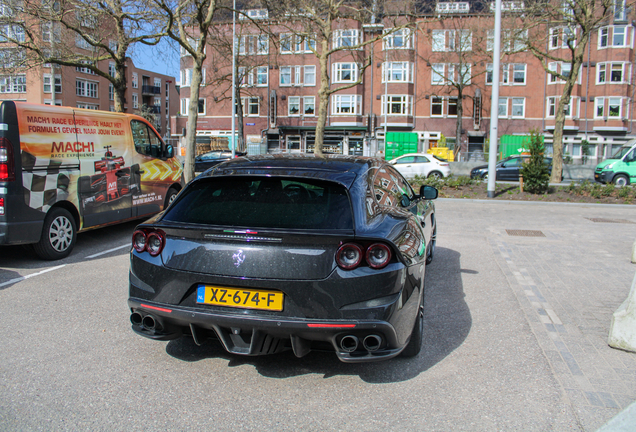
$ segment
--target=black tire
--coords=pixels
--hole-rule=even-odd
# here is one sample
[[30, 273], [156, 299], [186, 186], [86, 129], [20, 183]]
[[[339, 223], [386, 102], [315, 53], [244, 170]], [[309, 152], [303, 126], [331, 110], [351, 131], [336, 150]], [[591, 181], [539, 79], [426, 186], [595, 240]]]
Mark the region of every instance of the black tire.
[[164, 203], [164, 210], [173, 202], [178, 192], [175, 188], [171, 187], [167, 191]]
[[39, 242], [33, 245], [34, 252], [42, 259], [49, 260], [57, 260], [67, 257], [71, 252], [76, 242], [77, 230], [75, 221], [70, 212], [63, 208], [59, 207], [55, 207], [49, 211], [45, 219], [41, 237]]
[[486, 173], [482, 175], [481, 180], [483, 181], [487, 181], [488, 179], [488, 173]]
[[436, 226], [435, 224], [431, 237], [431, 239], [427, 253], [426, 260], [426, 265], [428, 265], [433, 261], [436, 245]]
[[626, 175], [620, 174], [614, 177], [612, 181], [616, 186], [626, 186], [630, 184], [629, 179]]
[[443, 176], [439, 171], [433, 171], [429, 173], [427, 177], [429, 178], [433, 178], [438, 180], [444, 177]]
[[424, 328], [424, 309], [423, 305], [424, 301], [424, 294], [422, 294], [422, 299], [419, 307], [417, 312], [417, 316], [414, 325], [413, 330], [411, 334], [409, 342], [406, 347], [401, 354], [404, 357], [414, 357], [418, 355], [421, 351], [423, 342]]

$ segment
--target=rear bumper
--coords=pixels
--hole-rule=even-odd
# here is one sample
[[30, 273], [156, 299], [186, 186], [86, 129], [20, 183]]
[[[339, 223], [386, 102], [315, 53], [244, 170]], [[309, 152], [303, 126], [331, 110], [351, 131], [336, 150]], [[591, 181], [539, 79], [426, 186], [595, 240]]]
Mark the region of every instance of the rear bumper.
[[43, 221], [28, 221], [26, 222], [0, 222], [0, 245], [28, 244], [33, 243], [37, 243], [40, 239], [43, 223]]
[[[131, 318], [133, 331], [140, 335], [156, 340], [169, 340], [178, 338], [185, 334], [191, 334], [197, 344], [201, 344], [207, 337], [217, 337], [228, 352], [252, 356], [270, 354], [291, 349], [297, 357], [302, 357], [312, 350], [312, 342], [329, 344], [342, 362], [367, 362], [385, 360], [399, 355], [406, 345], [400, 344], [394, 326], [387, 322], [375, 320], [323, 320], [282, 317], [268, 317], [216, 312], [187, 307], [167, 305], [130, 297], [128, 304], [133, 314]], [[365, 348], [376, 341], [375, 336], [380, 336], [382, 341], [377, 347]], [[343, 349], [342, 338], [348, 336], [348, 340], [347, 349]], [[352, 350], [352, 344], [357, 345]], [[154, 325], [148, 326], [148, 322]]]

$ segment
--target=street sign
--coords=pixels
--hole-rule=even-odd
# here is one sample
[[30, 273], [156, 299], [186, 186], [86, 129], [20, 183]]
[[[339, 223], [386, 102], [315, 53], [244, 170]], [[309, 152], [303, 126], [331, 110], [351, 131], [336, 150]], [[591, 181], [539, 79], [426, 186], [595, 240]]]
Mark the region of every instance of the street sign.
[[256, 124], [254, 123], [246, 123], [247, 126], [253, 126]]

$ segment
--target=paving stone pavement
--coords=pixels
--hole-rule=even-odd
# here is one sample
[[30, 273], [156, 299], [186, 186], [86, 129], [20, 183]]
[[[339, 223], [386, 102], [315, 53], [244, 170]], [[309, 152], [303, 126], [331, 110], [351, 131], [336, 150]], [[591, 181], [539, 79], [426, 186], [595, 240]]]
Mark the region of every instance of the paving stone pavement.
[[636, 206], [624, 206], [539, 203], [519, 203], [492, 201], [442, 199], [437, 202], [438, 218], [438, 245], [443, 242], [444, 230], [485, 236], [484, 241], [491, 249], [497, 265], [506, 278], [535, 337], [580, 425], [581, 429], [594, 431], [636, 399], [636, 354], [611, 348], [607, 344], [612, 315], [627, 297], [636, 268], [630, 261], [632, 245], [636, 239]]

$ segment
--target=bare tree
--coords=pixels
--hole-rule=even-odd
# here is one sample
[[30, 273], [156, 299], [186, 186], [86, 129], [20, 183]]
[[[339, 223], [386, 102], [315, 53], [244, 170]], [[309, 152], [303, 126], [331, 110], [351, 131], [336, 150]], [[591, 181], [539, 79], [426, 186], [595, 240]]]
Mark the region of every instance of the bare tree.
[[214, 19], [221, 2], [217, 0], [153, 0], [157, 9], [164, 14], [166, 20], [165, 27], [168, 36], [179, 44], [184, 54], [190, 58], [192, 62], [191, 74], [188, 78], [190, 86], [190, 98], [188, 110], [188, 119], [186, 131], [186, 153], [184, 171], [185, 182], [189, 182], [194, 176], [194, 166], [196, 147], [196, 130], [198, 115], [200, 88], [203, 77], [203, 65], [206, 58], [206, 46], [209, 40], [209, 30], [215, 24]]
[[[87, 0], [68, 0], [60, 2], [51, 0], [35, 1], [25, 0], [21, 2], [14, 0], [12, 13], [3, 15], [2, 20], [5, 24], [0, 27], [0, 37], [13, 44], [20, 54], [21, 61], [18, 65], [23, 67], [38, 66], [45, 63], [84, 68], [108, 80], [113, 85], [115, 111], [123, 111], [126, 86], [125, 72], [129, 49], [135, 44], [156, 45], [166, 32], [156, 26], [156, 16], [149, 11], [147, 2], [143, 0], [102, 0], [98, 2]], [[103, 70], [98, 63], [103, 60], [111, 60], [114, 64], [114, 70]]]
[[[615, 10], [614, 5], [623, 8], [624, 4], [614, 0], [553, 0], [548, 2], [538, 1], [527, 5], [523, 22], [527, 31], [525, 43], [534, 56], [541, 61], [543, 68], [548, 75], [564, 82], [562, 94], [556, 107], [553, 143], [553, 164], [551, 178], [551, 182], [560, 182], [562, 177], [563, 163], [563, 130], [566, 114], [566, 110], [569, 105], [573, 88], [578, 79], [585, 52], [591, 36], [603, 23], [607, 23], [610, 16]], [[550, 67], [550, 63], [563, 65], [560, 70]]]
[[[365, 38], [362, 29], [362, 25], [380, 23], [383, 2], [379, 0], [371, 2], [342, 0], [278, 0], [264, 2], [277, 21], [278, 25], [287, 35], [291, 35], [292, 41], [279, 40], [279, 43], [301, 43], [317, 57], [319, 70], [318, 111], [314, 150], [315, 154], [322, 155], [322, 150], [330, 96], [334, 93], [354, 87], [360, 84], [365, 71], [373, 62], [372, 52], [369, 48], [384, 37], [409, 25], [408, 20], [396, 14], [394, 22], [390, 22], [392, 16], [386, 13], [383, 18], [386, 30], [377, 32]], [[329, 69], [329, 59], [339, 54], [348, 54], [358, 65], [357, 81], [333, 87]], [[404, 2], [399, 6], [403, 10], [408, 2]], [[350, 29], [357, 30], [352, 33]]]
[[429, 43], [430, 50], [418, 54], [431, 68], [433, 89], [438, 89], [439, 94], [447, 94], [456, 101], [455, 111], [456, 119], [456, 145], [454, 151], [456, 156], [461, 146], [460, 139], [462, 134], [464, 114], [464, 97], [474, 98], [476, 88], [480, 87], [476, 78], [489, 72], [487, 69], [473, 67], [491, 59], [491, 54], [486, 48], [487, 32], [484, 17], [478, 16], [467, 18], [456, 15], [443, 15], [438, 18], [439, 23], [432, 28], [431, 23], [426, 21], [418, 23], [418, 29]]

